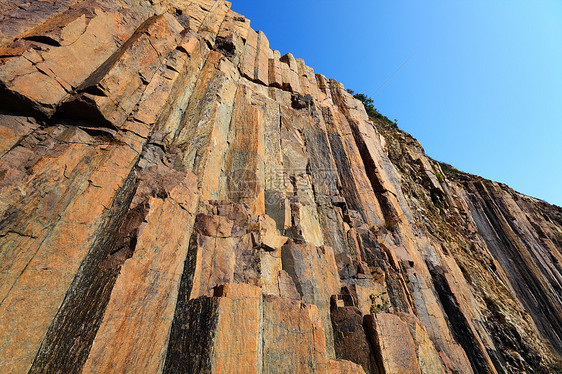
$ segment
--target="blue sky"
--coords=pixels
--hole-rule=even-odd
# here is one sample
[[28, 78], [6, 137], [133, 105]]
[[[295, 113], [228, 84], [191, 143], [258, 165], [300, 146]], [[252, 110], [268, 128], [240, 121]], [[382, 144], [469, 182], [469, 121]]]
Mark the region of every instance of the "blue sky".
[[292, 53], [320, 73], [343, 83], [346, 87], [373, 97], [377, 109], [391, 119], [397, 119], [399, 127], [415, 136], [421, 143], [430, 157], [449, 163], [461, 170], [507, 184], [519, 192], [562, 206], [562, 37], [562, 0], [527, 1], [513, 0], [384, 1], [380, 0], [348, 1], [299, 1], [289, 0], [267, 1], [233, 0], [232, 9], [251, 19], [253, 29], [265, 31], [273, 49]]

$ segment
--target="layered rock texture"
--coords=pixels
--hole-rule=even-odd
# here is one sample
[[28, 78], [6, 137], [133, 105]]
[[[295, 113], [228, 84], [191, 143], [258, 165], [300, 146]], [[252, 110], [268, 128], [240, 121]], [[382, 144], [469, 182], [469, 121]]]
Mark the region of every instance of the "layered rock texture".
[[270, 49], [267, 36], [250, 28], [250, 21], [230, 9], [230, 3], [220, 0], [21, 1], [3, 2], [0, 12], [0, 353], [0, 373], [553, 373], [562, 347], [562, 209], [522, 195], [505, 186], [440, 165], [426, 156], [416, 140], [382, 121], [370, 121], [362, 105], [337, 82], [318, 74], [302, 60]]

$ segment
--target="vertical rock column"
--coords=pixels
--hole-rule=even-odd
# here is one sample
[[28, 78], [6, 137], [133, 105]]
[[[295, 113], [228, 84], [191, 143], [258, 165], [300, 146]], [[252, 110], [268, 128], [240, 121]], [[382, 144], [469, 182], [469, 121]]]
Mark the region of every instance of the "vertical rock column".
[[141, 230], [133, 257], [125, 262], [115, 285], [101, 325], [93, 344], [83, 371], [85, 373], [110, 372], [134, 372], [143, 371], [156, 373], [162, 370], [170, 330], [174, 313], [179, 286], [198, 200], [195, 175], [187, 174], [182, 180], [182, 173], [178, 174], [167, 189], [167, 198], [155, 197], [148, 199], [149, 211], [145, 219], [146, 224]]
[[238, 77], [238, 73], [230, 61], [220, 53], [212, 51], [208, 56], [204, 67], [199, 76], [176, 136], [170, 141], [171, 145], [179, 148], [182, 152], [182, 164], [186, 169], [194, 172], [199, 178], [202, 200], [218, 199], [220, 195], [220, 186], [223, 175], [223, 166], [227, 143]]
[[251, 91], [248, 86], [241, 84], [238, 88], [235, 101], [235, 108], [232, 118], [230, 136], [230, 147], [226, 159], [227, 182], [225, 195], [234, 202], [242, 202], [248, 205], [255, 215], [265, 214], [264, 165], [263, 132], [264, 113], [263, 102], [260, 97]]
[[260, 333], [261, 315], [261, 293], [258, 287], [245, 284], [233, 283], [216, 287], [214, 297], [203, 297], [187, 301], [180, 315], [176, 317], [171, 333], [164, 373], [192, 372], [197, 373], [261, 373], [261, 337]]
[[[56, 146], [57, 157], [49, 157], [36, 162], [27, 182], [31, 189], [25, 188], [27, 197], [26, 212], [20, 211], [26, 218], [33, 217], [39, 222], [52, 222], [45, 227], [21, 222], [16, 211], [11, 222], [4, 230], [20, 233], [4, 236], [0, 244], [3, 254], [18, 249], [17, 261], [4, 263], [7, 268], [1, 275], [3, 296], [0, 304], [1, 358], [0, 371], [13, 372], [27, 371], [51, 322], [55, 316], [81, 264], [92, 245], [111, 221], [108, 209], [122, 188], [127, 185], [126, 180], [137, 160], [140, 147], [105, 145], [90, 147], [82, 144]], [[84, 176], [84, 180], [66, 177], [79, 174]], [[48, 215], [59, 215], [57, 221]], [[34, 188], [38, 183], [42, 189]]]

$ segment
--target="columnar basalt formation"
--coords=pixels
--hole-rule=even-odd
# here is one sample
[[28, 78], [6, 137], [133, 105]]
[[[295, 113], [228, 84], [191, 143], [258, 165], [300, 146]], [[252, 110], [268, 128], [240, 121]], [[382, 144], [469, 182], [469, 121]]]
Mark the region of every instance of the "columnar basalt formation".
[[230, 9], [231, 4], [223, 0], [31, 1], [5, 3], [0, 11], [0, 310], [0, 373], [421, 373], [554, 373], [562, 347], [562, 209], [517, 193], [506, 186], [464, 173], [429, 159], [416, 140], [382, 121], [370, 120], [361, 104], [337, 82], [318, 74], [301, 59], [272, 50], [265, 34], [250, 28], [250, 21]]

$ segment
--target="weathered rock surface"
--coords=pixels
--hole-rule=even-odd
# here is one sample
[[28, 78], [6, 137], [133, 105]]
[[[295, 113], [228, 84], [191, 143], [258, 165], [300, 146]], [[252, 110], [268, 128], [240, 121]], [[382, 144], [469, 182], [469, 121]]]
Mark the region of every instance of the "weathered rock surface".
[[370, 121], [362, 105], [337, 82], [318, 74], [301, 59], [271, 49], [265, 33], [250, 28], [250, 21], [230, 9], [225, 0], [29, 1], [3, 2], [0, 11], [0, 373], [424, 373], [554, 373], [562, 351], [562, 209], [517, 193], [506, 186], [467, 174], [429, 159], [414, 138], [381, 121]]

